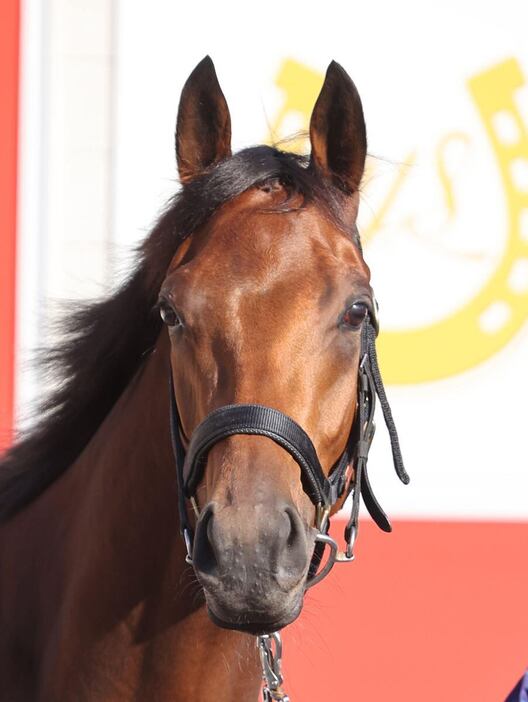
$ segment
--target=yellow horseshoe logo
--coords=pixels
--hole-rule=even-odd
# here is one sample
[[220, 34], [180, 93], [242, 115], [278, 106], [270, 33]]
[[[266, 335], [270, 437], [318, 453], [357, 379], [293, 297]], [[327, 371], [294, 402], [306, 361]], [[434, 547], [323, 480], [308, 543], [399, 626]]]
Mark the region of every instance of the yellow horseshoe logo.
[[[509, 59], [470, 79], [468, 86], [488, 136], [503, 184], [508, 214], [508, 238], [501, 259], [494, 273], [478, 294], [449, 317], [436, 323], [416, 329], [400, 331], [385, 331], [380, 335], [379, 348], [384, 375], [390, 384], [411, 384], [442, 379], [469, 369], [490, 358], [508, 343], [528, 319], [528, 132], [515, 102], [515, 91], [526, 83], [516, 59]], [[271, 133], [276, 132], [289, 111], [303, 114], [307, 123], [315, 94], [319, 88], [322, 77], [290, 59], [283, 64], [276, 83], [286, 92], [287, 99]], [[384, 206], [390, 206], [398, 188], [396, 183]], [[507, 130], [498, 128], [506, 123]]]

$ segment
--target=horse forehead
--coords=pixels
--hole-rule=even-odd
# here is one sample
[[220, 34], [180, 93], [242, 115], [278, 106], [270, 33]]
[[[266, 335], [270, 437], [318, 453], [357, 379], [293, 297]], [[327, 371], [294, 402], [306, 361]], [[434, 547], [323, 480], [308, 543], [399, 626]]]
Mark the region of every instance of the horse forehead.
[[293, 278], [295, 272], [305, 274], [315, 271], [323, 279], [355, 268], [358, 274], [365, 273], [365, 265], [352, 239], [339, 228], [315, 205], [310, 205], [289, 211], [268, 211], [248, 208], [229, 212], [212, 226], [203, 251], [197, 262], [198, 267], [212, 268], [220, 273], [229, 271], [231, 280], [236, 284], [244, 279], [258, 280], [261, 275], [271, 274], [274, 279], [281, 275]]

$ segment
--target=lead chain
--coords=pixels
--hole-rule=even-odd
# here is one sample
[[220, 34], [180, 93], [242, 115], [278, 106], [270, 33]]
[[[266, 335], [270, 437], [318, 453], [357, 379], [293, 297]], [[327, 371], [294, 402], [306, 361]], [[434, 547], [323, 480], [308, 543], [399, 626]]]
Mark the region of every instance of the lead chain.
[[283, 678], [281, 670], [282, 644], [279, 632], [275, 632], [271, 634], [261, 635], [257, 637], [257, 646], [260, 656], [264, 684], [263, 691], [263, 702], [290, 702], [289, 696], [282, 690]]

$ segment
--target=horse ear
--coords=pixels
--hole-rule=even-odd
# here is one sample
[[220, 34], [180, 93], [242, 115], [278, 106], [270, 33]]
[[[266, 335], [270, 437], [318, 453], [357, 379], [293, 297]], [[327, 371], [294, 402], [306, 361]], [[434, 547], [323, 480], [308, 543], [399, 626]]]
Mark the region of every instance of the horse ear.
[[350, 193], [357, 191], [363, 174], [366, 155], [366, 130], [361, 101], [355, 85], [344, 69], [333, 60], [328, 67], [324, 82], [312, 113], [310, 124], [311, 158], [311, 165]]
[[211, 166], [231, 155], [231, 122], [228, 106], [219, 84], [211, 57], [206, 56], [194, 69], [187, 80], [182, 91], [178, 112], [176, 131], [176, 153], [180, 180], [184, 183], [190, 181]]

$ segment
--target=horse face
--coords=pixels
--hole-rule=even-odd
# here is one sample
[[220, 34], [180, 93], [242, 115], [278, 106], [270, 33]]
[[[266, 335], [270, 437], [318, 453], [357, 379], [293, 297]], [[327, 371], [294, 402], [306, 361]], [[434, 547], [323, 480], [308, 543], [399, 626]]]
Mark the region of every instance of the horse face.
[[[209, 411], [227, 404], [254, 403], [278, 409], [299, 423], [312, 439], [323, 468], [328, 472], [344, 449], [354, 417], [361, 323], [371, 301], [369, 273], [352, 236], [358, 204], [357, 188], [364, 163], [364, 124], [350, 146], [350, 125], [358, 121], [359, 99], [349, 78], [332, 63], [311, 120], [312, 172], [322, 179], [340, 184], [341, 227], [315, 199], [311, 200], [279, 176], [254, 185], [223, 205], [179, 248], [160, 291], [161, 309], [169, 328], [175, 393], [186, 440]], [[218, 625], [256, 633], [276, 630], [291, 622], [300, 612], [315, 539], [315, 508], [303, 490], [298, 465], [282, 448], [266, 437], [237, 435], [220, 441], [209, 452], [204, 477], [196, 493], [198, 511], [193, 556], [195, 571], [204, 590], [210, 615]], [[182, 180], [191, 188], [195, 177], [229, 156], [229, 114], [211, 65], [201, 63], [184, 88], [178, 121], [177, 154]]]

